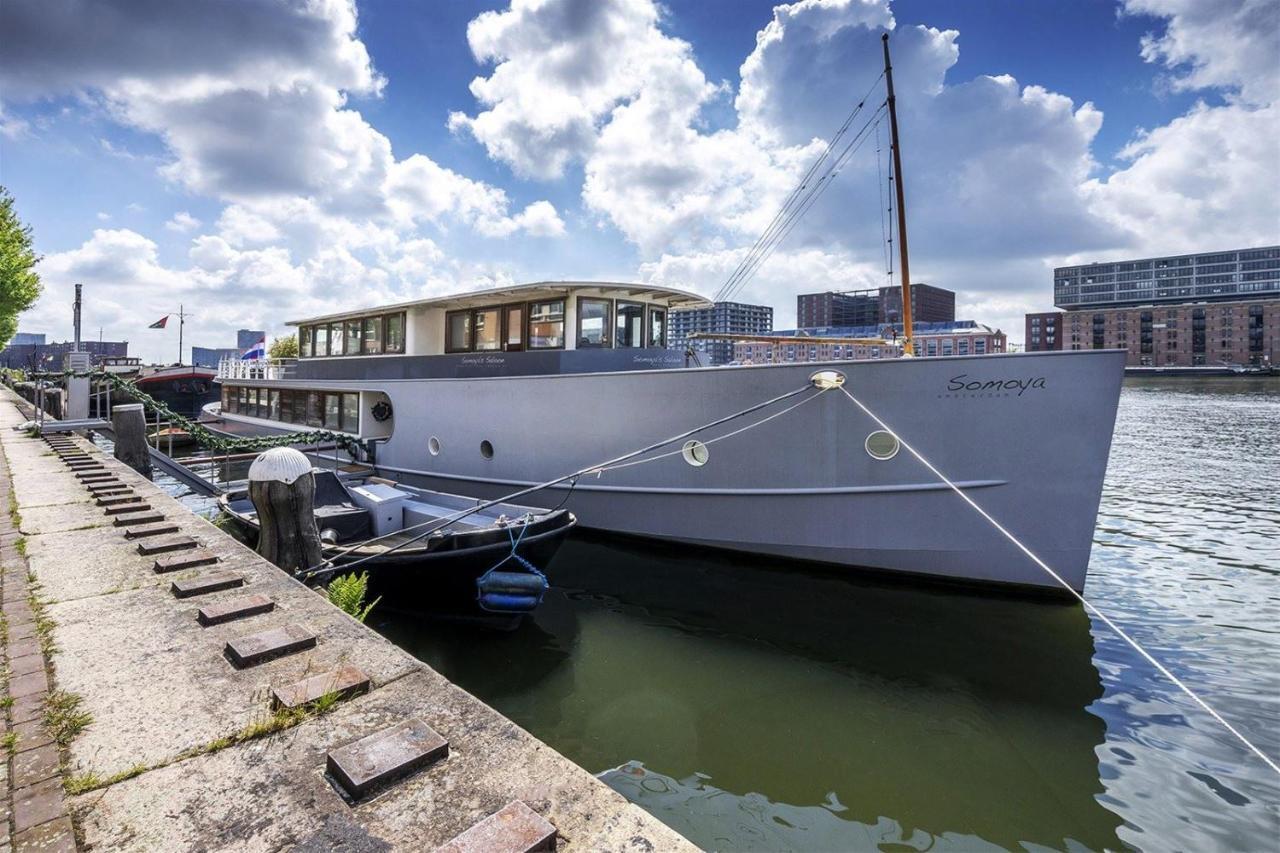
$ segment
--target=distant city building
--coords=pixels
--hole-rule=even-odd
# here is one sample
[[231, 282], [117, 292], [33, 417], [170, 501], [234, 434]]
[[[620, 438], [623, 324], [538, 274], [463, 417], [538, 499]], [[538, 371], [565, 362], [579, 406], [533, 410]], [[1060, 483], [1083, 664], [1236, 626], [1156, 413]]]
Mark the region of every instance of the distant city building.
[[192, 365], [202, 367], [217, 368], [221, 359], [226, 358], [239, 358], [244, 348], [210, 348], [193, 346], [191, 350]]
[[11, 345], [43, 345], [47, 342], [45, 333], [31, 333], [17, 332], [9, 343]]
[[1060, 267], [1054, 270], [1054, 305], [1067, 310], [1118, 307], [1132, 305], [1201, 302], [1280, 298], [1280, 246], [1257, 248]]
[[1060, 350], [1064, 348], [1063, 333], [1063, 320], [1066, 315], [1062, 312], [1028, 313], [1025, 318], [1025, 342], [1024, 347], [1026, 352]]
[[1129, 366], [1209, 366], [1225, 364], [1275, 365], [1280, 335], [1280, 247], [1275, 246], [1082, 265], [1054, 269], [1054, 303], [1065, 311], [1059, 315], [1027, 314], [1027, 349], [1033, 349], [1033, 320], [1057, 316], [1061, 348], [1073, 350], [1113, 348], [1127, 349]]
[[[895, 331], [901, 337], [901, 324], [851, 327], [820, 327], [774, 332], [775, 336], [793, 337], [795, 341], [741, 342], [734, 345], [735, 360], [745, 364], [761, 364], [841, 360], [860, 360], [894, 358], [901, 356], [900, 347], [894, 343], [879, 345], [855, 342], [855, 339], [882, 337], [882, 332]], [[1007, 336], [1000, 330], [969, 320], [913, 323], [915, 352], [918, 357], [934, 357], [958, 355], [977, 355], [1006, 352]], [[805, 338], [848, 338], [848, 343], [812, 341]]]
[[1064, 348], [1075, 350], [1118, 348], [1128, 350], [1127, 364], [1131, 366], [1207, 366], [1227, 364], [1275, 365], [1280, 345], [1280, 299], [1172, 305], [1152, 305], [1067, 312], [1063, 319]]
[[767, 334], [772, 329], [773, 309], [768, 306], [731, 302], [718, 302], [707, 308], [672, 310], [669, 316], [668, 347], [678, 349], [690, 348], [708, 354], [712, 365], [725, 365], [734, 359], [734, 344], [730, 341], [700, 340], [688, 341], [688, 336], [695, 332], [745, 334]]
[[[74, 341], [28, 344], [11, 343], [0, 351], [0, 366], [12, 369], [33, 370], [62, 370], [65, 355], [74, 349]], [[128, 342], [98, 341], [81, 341], [81, 351], [90, 353], [93, 364], [98, 364], [103, 357], [128, 357]], [[32, 335], [31, 337], [43, 338], [45, 335]]]
[[266, 332], [261, 330], [254, 330], [242, 329], [237, 331], [237, 346], [241, 352], [255, 345], [266, 337]]
[[[902, 322], [902, 308], [901, 287], [887, 286], [882, 288], [857, 291], [802, 294], [797, 297], [797, 323], [802, 328], [860, 326], [871, 326], [882, 323]], [[946, 289], [922, 283], [911, 286], [912, 322], [949, 322], [955, 320], [955, 292]]]

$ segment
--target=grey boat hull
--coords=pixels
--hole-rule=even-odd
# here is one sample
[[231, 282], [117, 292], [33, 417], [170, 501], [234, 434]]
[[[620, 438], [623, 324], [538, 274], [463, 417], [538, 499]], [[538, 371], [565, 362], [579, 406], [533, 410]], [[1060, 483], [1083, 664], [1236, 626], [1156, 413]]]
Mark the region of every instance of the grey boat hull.
[[[836, 369], [846, 376], [846, 388], [1038, 555], [1074, 589], [1083, 590], [1123, 373], [1123, 351], [1091, 351], [536, 376], [283, 383], [310, 388], [384, 391], [394, 405], [394, 433], [377, 451], [377, 467], [410, 484], [481, 497], [497, 497], [624, 453], [804, 386], [815, 370]], [[693, 467], [680, 455], [580, 479], [565, 503], [585, 527], [765, 555], [965, 581], [1057, 590], [1061, 588], [904, 449], [887, 461], [871, 457], [863, 443], [879, 426], [838, 390], [831, 390], [745, 432], [710, 444], [707, 464]], [[794, 399], [698, 435], [707, 442], [795, 403]], [[263, 431], [263, 426], [231, 415], [220, 426], [231, 433]], [[565, 486], [547, 490], [541, 504], [554, 505], [566, 497]]]

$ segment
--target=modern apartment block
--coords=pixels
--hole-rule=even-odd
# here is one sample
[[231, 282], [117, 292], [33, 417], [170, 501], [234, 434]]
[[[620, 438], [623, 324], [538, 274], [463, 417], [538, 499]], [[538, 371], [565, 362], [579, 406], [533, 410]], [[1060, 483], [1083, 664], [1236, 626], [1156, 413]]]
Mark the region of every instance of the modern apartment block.
[[[1057, 337], [1065, 349], [1119, 348], [1128, 350], [1129, 366], [1275, 365], [1280, 343], [1280, 246], [1236, 250], [1057, 268], [1055, 272], [1055, 304], [1065, 311], [1061, 314], [1027, 314], [1027, 350], [1033, 349], [1033, 322], [1037, 320], [1044, 331], [1049, 317], [1059, 316]], [[1048, 334], [1041, 330], [1042, 349]]]
[[1060, 350], [1064, 349], [1063, 330], [1063, 320], [1066, 315], [1062, 312], [1046, 312], [1027, 314], [1025, 318], [1025, 350], [1029, 352], [1040, 351]]
[[[74, 341], [45, 343], [11, 343], [0, 351], [0, 366], [12, 369], [33, 370], [61, 370], [65, 356], [74, 349]], [[81, 351], [90, 353], [92, 362], [98, 364], [103, 357], [128, 357], [128, 342], [121, 342], [90, 340], [81, 340]]]
[[[806, 328], [772, 333], [777, 336], [793, 337], [795, 341], [777, 342], [742, 342], [734, 345], [735, 359], [745, 364], [762, 364], [816, 361], [880, 359], [900, 357], [901, 349], [895, 344], [881, 345], [858, 343], [854, 339], [880, 336], [885, 327], [876, 326]], [[968, 320], [947, 322], [913, 323], [916, 357], [930, 357], [1006, 352], [1007, 337], [1002, 331]], [[832, 338], [848, 338], [848, 343], [836, 343]], [[900, 338], [901, 324], [894, 327]]]
[[237, 347], [242, 351], [246, 350], [265, 339], [266, 335], [265, 331], [261, 330], [255, 330], [241, 329], [237, 331]]
[[734, 358], [734, 344], [730, 341], [702, 340], [688, 341], [688, 336], [694, 332], [742, 334], [768, 334], [772, 330], [773, 318], [773, 307], [733, 302], [717, 302], [707, 308], [672, 310], [669, 315], [668, 347], [683, 350], [687, 348], [708, 354], [712, 365], [729, 364]]
[[[804, 294], [797, 296], [797, 325], [802, 328], [872, 326], [883, 323], [900, 323], [902, 319], [901, 288], [894, 286], [858, 291]], [[911, 286], [912, 317], [913, 323], [955, 321], [955, 292], [946, 289], [922, 283]]]
[[1065, 310], [1120, 307], [1130, 305], [1225, 301], [1247, 299], [1280, 298], [1280, 246], [1082, 265], [1056, 268], [1054, 274], [1054, 305]]

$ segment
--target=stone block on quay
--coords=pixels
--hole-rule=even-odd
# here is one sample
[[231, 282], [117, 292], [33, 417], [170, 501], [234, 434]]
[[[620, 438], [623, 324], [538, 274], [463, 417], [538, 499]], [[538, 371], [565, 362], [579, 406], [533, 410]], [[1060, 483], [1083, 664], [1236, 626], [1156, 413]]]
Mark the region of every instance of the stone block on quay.
[[76, 472], [74, 476], [83, 483], [99, 482], [109, 480], [115, 480], [117, 476], [113, 473], [105, 470], [93, 471]]
[[10, 710], [12, 722], [16, 725], [33, 720], [42, 720], [44, 712], [45, 693], [37, 693], [22, 697], [15, 697]]
[[13, 795], [13, 815], [15, 832], [21, 833], [28, 829], [64, 816], [66, 812], [61, 780], [56, 777], [23, 789], [15, 791]]
[[286, 686], [272, 689], [272, 709], [286, 708], [291, 709], [311, 703], [331, 694], [337, 694], [338, 698], [344, 699], [367, 692], [370, 687], [370, 679], [366, 674], [354, 666], [344, 665], [335, 670], [310, 677]]
[[40, 655], [42, 652], [39, 642], [32, 638], [15, 641], [11, 638], [6, 652], [11, 660], [34, 655]]
[[9, 674], [10, 678], [26, 675], [35, 672], [40, 671], [44, 669], [44, 660], [42, 654], [37, 654], [20, 657], [11, 658], [9, 662]]
[[164, 538], [141, 541], [137, 547], [138, 552], [145, 556], [196, 548], [200, 544], [195, 540], [186, 536], [173, 536]]
[[77, 849], [74, 837], [74, 831], [69, 817], [64, 816], [52, 821], [41, 824], [14, 836], [14, 853], [76, 853]]
[[239, 668], [253, 666], [275, 658], [299, 652], [314, 647], [316, 643], [316, 636], [302, 626], [294, 624], [288, 624], [231, 640], [225, 645], [225, 653], [232, 664]]
[[9, 684], [9, 695], [16, 699], [37, 694], [47, 693], [49, 687], [46, 673], [43, 668], [35, 672], [20, 676], [13, 677]]
[[436, 853], [533, 853], [537, 851], [554, 851], [556, 847], [556, 828], [521, 800], [510, 803], [499, 811], [482, 820], [437, 849]]
[[16, 754], [12, 760], [12, 782], [15, 790], [28, 787], [59, 775], [60, 763], [60, 754], [56, 744], [50, 744]]
[[154, 562], [153, 570], [156, 574], [160, 574], [212, 564], [218, 562], [218, 556], [210, 551], [201, 548], [158, 559]]
[[240, 575], [228, 572], [203, 574], [194, 578], [174, 581], [171, 585], [171, 593], [178, 598], [186, 598], [239, 587], [243, 585], [244, 581]]
[[163, 521], [156, 523], [146, 524], [128, 528], [124, 532], [125, 539], [138, 539], [179, 532], [180, 527], [175, 521]]
[[13, 752], [18, 753], [48, 745], [54, 742], [46, 727], [42, 718], [38, 718], [14, 724], [13, 731], [16, 736], [16, 741]]
[[123, 527], [130, 527], [138, 525], [159, 522], [164, 520], [164, 516], [159, 511], [153, 510], [120, 515], [115, 517], [112, 522], [114, 526]]
[[115, 516], [146, 511], [153, 508], [140, 497], [131, 498], [127, 503], [105, 507], [104, 514], [108, 516]]
[[414, 718], [328, 752], [326, 770], [352, 799], [360, 799], [376, 789], [448, 756], [448, 742], [420, 718]]
[[96, 497], [96, 505], [103, 507], [119, 506], [124, 504], [139, 503], [143, 502], [144, 498], [135, 494], [122, 494], [118, 495], [104, 495]]
[[197, 621], [204, 627], [220, 624], [270, 612], [275, 609], [275, 602], [266, 596], [255, 594], [235, 598], [221, 603], [207, 605], [197, 611]]

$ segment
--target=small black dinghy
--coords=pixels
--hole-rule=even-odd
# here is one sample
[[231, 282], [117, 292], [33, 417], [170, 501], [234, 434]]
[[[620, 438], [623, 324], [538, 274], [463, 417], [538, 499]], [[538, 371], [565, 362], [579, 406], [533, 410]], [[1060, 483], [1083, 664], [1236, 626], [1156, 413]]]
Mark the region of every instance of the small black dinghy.
[[[329, 470], [315, 469], [315, 518], [322, 538], [324, 559], [336, 567], [360, 562], [359, 570], [369, 570], [370, 585], [391, 604], [411, 610], [416, 602], [436, 603], [444, 599], [470, 599], [486, 612], [511, 614], [529, 612], [540, 603], [549, 583], [538, 567], [546, 567], [577, 518], [565, 509], [552, 510], [501, 502], [470, 513], [486, 501], [408, 486], [380, 477], [341, 477]], [[259, 532], [258, 516], [247, 490], [228, 492], [219, 498], [220, 508], [252, 536]]]

